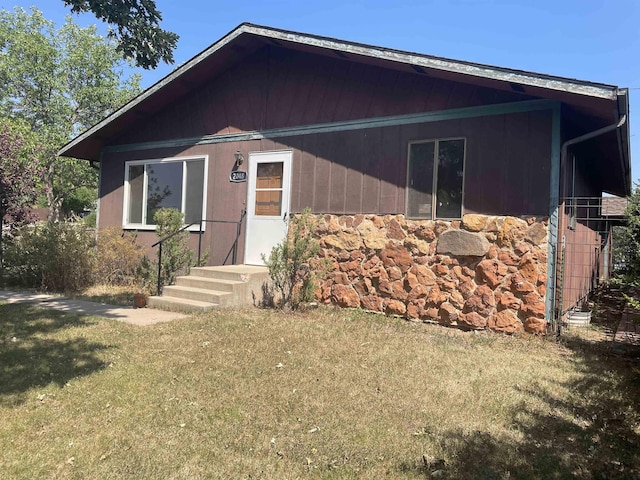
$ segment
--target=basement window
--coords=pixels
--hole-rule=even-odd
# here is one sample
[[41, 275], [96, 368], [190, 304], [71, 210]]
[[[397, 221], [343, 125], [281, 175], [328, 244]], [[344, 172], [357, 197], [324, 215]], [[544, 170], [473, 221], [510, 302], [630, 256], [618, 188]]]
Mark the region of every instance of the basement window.
[[[125, 185], [123, 215], [123, 227], [134, 229], [155, 229], [153, 218], [155, 212], [161, 208], [175, 208], [183, 213], [185, 224], [197, 222], [205, 217], [207, 156], [203, 157], [173, 158], [151, 160], [131, 161], [125, 163]], [[195, 225], [190, 229], [198, 230], [199, 226]]]
[[407, 214], [408, 218], [436, 219], [459, 219], [462, 215], [465, 148], [465, 139], [458, 138], [413, 142], [409, 144], [408, 157], [407, 190], [406, 196]]

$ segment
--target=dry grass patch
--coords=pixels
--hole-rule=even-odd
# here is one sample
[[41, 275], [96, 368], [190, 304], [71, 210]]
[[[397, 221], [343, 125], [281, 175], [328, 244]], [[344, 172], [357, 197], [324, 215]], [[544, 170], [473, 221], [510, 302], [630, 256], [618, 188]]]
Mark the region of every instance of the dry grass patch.
[[483, 333], [475, 334], [341, 310], [325, 310], [296, 314], [257, 310], [221, 311], [143, 329], [103, 319], [81, 317], [22, 306], [0, 305], [0, 468], [6, 478], [278, 478], [423, 478], [440, 469], [445, 478], [634, 478], [640, 459], [638, 366], [632, 358], [618, 358], [585, 343], [562, 345], [536, 338], [515, 338]]
[[133, 286], [127, 286], [105, 285], [99, 284], [87, 288], [71, 296], [76, 299], [90, 301], [112, 305], [129, 306], [133, 306], [133, 298], [136, 293], [141, 293], [140, 288]]

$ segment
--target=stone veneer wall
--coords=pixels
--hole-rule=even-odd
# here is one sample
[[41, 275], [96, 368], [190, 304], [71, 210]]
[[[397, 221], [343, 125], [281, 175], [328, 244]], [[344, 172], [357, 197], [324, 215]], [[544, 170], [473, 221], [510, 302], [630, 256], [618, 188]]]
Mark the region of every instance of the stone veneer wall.
[[332, 267], [329, 278], [320, 285], [320, 301], [346, 307], [359, 307], [366, 310], [467, 329], [489, 329], [500, 332], [513, 333], [523, 330], [544, 335], [546, 327], [545, 313], [548, 219], [532, 217], [523, 218], [476, 215], [465, 215], [461, 221], [422, 221], [405, 219], [403, 215], [325, 215], [318, 220], [314, 231], [322, 247], [319, 255], [329, 260]]

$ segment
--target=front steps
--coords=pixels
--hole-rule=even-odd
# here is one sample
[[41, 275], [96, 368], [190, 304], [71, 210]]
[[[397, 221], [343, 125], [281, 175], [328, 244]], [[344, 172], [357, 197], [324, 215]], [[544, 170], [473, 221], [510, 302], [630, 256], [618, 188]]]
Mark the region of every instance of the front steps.
[[162, 296], [153, 296], [148, 299], [149, 307], [182, 312], [203, 312], [219, 307], [234, 307], [258, 304], [262, 298], [263, 286], [269, 282], [268, 268], [261, 266], [239, 265], [230, 265], [228, 266], [200, 267], [192, 268], [189, 275], [178, 277], [175, 285], [164, 286]]

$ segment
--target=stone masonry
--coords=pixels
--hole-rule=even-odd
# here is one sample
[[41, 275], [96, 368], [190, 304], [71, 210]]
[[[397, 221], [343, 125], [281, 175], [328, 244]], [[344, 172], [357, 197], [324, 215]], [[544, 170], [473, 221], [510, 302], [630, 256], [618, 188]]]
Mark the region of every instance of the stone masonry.
[[331, 263], [331, 273], [319, 288], [320, 300], [324, 303], [401, 316], [411, 320], [430, 322], [466, 329], [486, 329], [507, 333], [526, 332], [545, 334], [545, 299], [547, 275], [547, 218], [526, 217], [522, 218], [468, 214], [460, 221], [422, 221], [405, 219], [403, 215], [325, 215], [318, 220], [314, 232], [321, 244], [320, 255]]

